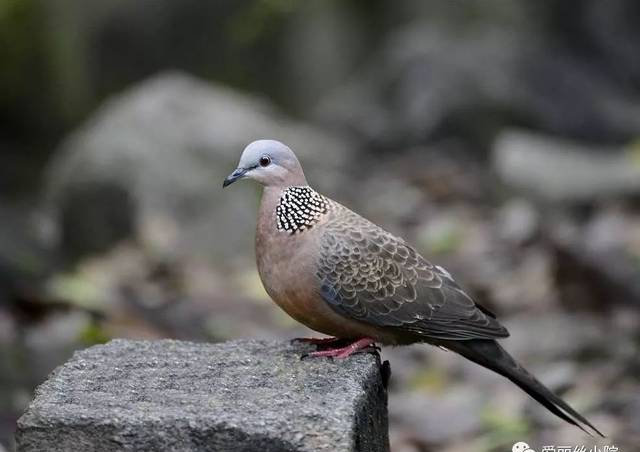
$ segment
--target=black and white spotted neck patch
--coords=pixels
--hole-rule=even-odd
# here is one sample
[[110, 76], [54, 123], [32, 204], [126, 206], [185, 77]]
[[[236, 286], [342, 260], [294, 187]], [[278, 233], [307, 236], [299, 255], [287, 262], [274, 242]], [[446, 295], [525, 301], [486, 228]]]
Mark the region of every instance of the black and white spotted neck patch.
[[281, 195], [279, 203], [276, 208], [277, 229], [281, 231], [286, 231], [292, 234], [302, 232], [314, 226], [327, 211], [328, 207], [327, 199], [308, 186], [292, 186], [285, 189]]

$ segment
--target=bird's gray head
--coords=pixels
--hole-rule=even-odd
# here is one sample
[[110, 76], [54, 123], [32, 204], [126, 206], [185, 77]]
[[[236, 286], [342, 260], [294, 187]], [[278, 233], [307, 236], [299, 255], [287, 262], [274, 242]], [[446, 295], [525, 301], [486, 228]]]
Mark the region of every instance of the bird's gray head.
[[274, 140], [259, 140], [251, 143], [244, 149], [237, 168], [224, 180], [223, 188], [242, 178], [248, 178], [253, 179], [265, 186], [285, 187], [295, 185], [307, 185], [302, 168], [297, 158], [291, 149], [282, 143]]

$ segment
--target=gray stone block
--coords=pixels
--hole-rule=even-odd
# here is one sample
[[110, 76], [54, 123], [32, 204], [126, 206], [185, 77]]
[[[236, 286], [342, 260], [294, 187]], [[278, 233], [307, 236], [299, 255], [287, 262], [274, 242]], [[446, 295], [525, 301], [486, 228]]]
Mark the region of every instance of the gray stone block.
[[218, 344], [200, 344], [168, 340], [148, 342], [144, 341], [115, 340], [107, 344], [77, 352], [69, 362], [59, 368], [38, 389], [34, 400], [19, 421], [16, 439], [19, 452], [198, 451], [232, 452], [362, 451], [388, 451], [387, 402], [379, 358], [371, 354], [355, 355], [346, 360], [300, 359], [308, 346], [256, 340], [235, 341]]

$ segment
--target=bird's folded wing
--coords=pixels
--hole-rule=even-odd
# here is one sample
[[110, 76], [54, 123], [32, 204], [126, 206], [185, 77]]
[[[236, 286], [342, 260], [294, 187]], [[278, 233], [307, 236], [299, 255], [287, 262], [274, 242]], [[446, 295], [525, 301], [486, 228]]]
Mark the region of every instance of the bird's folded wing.
[[507, 331], [490, 312], [476, 303], [467, 296], [443, 268], [432, 265], [401, 239], [394, 236], [344, 207], [337, 221], [330, 221], [325, 227], [320, 240], [320, 252], [317, 274], [323, 299], [339, 314], [373, 325], [403, 330], [430, 339], [464, 340], [482, 338], [486, 339], [505, 337], [509, 335]]

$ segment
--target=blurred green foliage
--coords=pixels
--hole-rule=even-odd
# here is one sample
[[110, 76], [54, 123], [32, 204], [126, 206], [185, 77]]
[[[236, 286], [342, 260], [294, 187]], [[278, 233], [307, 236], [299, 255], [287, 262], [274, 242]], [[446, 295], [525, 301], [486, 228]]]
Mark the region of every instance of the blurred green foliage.
[[79, 341], [88, 346], [99, 344], [103, 344], [107, 342], [111, 339], [110, 335], [104, 329], [99, 322], [91, 321], [80, 333]]
[[435, 255], [439, 256], [453, 253], [460, 248], [464, 241], [463, 231], [461, 231], [459, 226], [453, 223], [447, 223], [441, 225], [433, 230], [425, 231], [420, 237], [420, 243], [423, 248], [427, 250], [426, 253], [430, 255]]
[[35, 102], [41, 93], [33, 92], [43, 85], [46, 75], [43, 63], [44, 59], [44, 50], [41, 44], [43, 35], [43, 20], [36, 0], [0, 0], [0, 114], [3, 122], [17, 122], [22, 120], [26, 123], [22, 126], [27, 127], [27, 121], [34, 117], [40, 117], [37, 110], [42, 107], [41, 101]]
[[48, 289], [54, 298], [65, 300], [72, 305], [89, 310], [95, 310], [104, 309], [104, 304], [101, 298], [101, 292], [89, 275], [78, 272], [79, 273], [64, 274], [58, 275], [51, 279], [48, 284]]
[[482, 441], [482, 450], [488, 452], [497, 452], [510, 450], [513, 444], [524, 439], [531, 437], [531, 427], [525, 419], [518, 417], [514, 417], [512, 413], [508, 414], [489, 408], [483, 413], [482, 420], [487, 432], [483, 435]]
[[234, 43], [241, 46], [254, 45], [259, 41], [270, 35], [274, 34], [278, 28], [282, 25], [283, 20], [295, 10], [299, 3], [294, 0], [262, 0], [264, 1], [251, 2], [244, 8], [238, 11], [231, 19], [228, 26], [228, 31]]
[[440, 367], [425, 367], [416, 372], [409, 381], [409, 387], [412, 389], [435, 393], [442, 393], [447, 387], [450, 382], [451, 377]]

